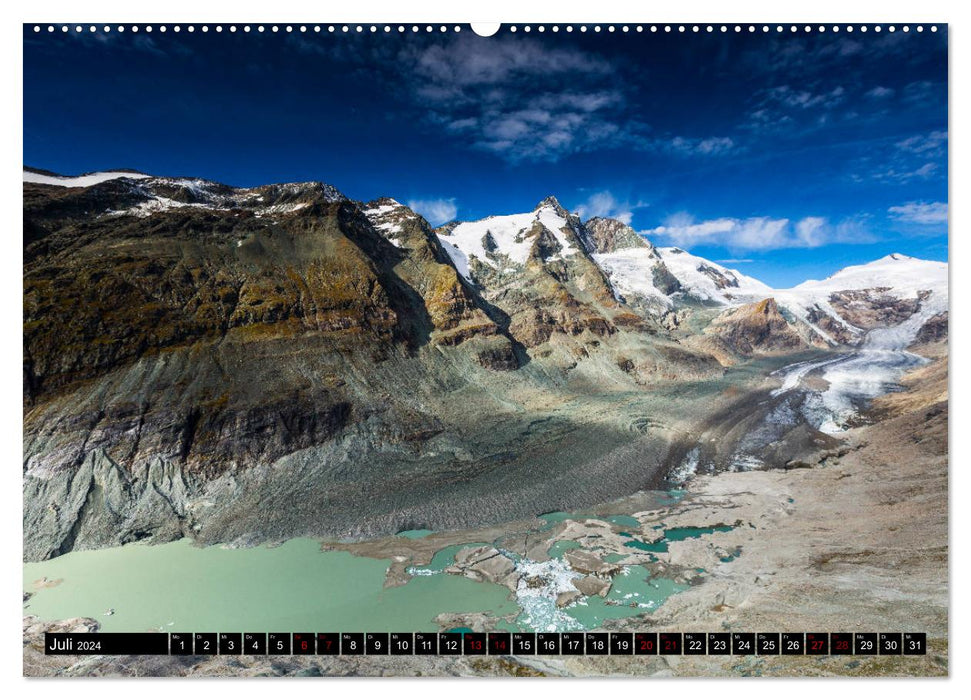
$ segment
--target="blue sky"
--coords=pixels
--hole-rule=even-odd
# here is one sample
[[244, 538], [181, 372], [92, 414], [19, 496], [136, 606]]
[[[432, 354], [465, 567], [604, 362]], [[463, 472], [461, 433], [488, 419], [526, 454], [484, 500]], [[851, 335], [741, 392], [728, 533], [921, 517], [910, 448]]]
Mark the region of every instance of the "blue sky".
[[24, 163], [66, 174], [123, 167], [161, 175], [192, 175], [243, 186], [285, 181], [322, 180], [360, 201], [387, 195], [411, 204], [434, 223], [528, 210], [550, 193], [583, 216], [606, 215], [624, 220], [657, 244], [679, 246], [782, 287], [894, 252], [947, 260], [947, 30], [933, 32], [747, 33], [509, 33], [481, 39], [468, 30], [455, 34], [228, 32], [35, 32], [24, 27]]

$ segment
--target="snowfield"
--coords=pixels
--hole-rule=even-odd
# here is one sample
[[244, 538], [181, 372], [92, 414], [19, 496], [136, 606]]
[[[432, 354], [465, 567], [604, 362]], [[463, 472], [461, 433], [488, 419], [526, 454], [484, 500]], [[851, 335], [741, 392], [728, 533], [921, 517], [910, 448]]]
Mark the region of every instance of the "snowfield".
[[653, 269], [661, 261], [654, 248], [627, 248], [608, 253], [593, 253], [592, 257], [607, 275], [615, 294], [625, 298], [635, 295], [644, 297], [652, 301], [656, 301], [668, 307], [673, 306], [673, 300], [653, 284]]
[[[679, 248], [669, 247], [657, 249], [668, 270], [679, 280], [686, 292], [699, 299], [722, 304], [734, 304], [738, 298], [749, 299], [756, 296], [760, 300], [772, 295], [772, 289], [757, 279], [745, 275], [735, 270], [727, 268], [701, 257], [695, 256]], [[722, 286], [727, 282], [729, 286]]]
[[148, 178], [151, 176], [140, 173], [115, 171], [96, 172], [74, 177], [48, 175], [25, 170], [23, 170], [23, 182], [68, 187], [89, 187], [106, 181], [123, 178], [135, 180]]

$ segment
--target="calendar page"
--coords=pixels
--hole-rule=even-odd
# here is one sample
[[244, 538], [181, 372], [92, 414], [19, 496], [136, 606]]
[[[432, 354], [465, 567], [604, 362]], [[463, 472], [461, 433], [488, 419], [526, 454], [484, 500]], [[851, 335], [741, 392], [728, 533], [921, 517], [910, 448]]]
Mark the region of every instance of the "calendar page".
[[488, 27], [449, 23], [28, 23], [23, 25], [23, 538], [23, 669], [27, 676], [496, 676], [596, 677], [947, 676], [949, 620], [948, 537], [948, 24], [507, 23]]

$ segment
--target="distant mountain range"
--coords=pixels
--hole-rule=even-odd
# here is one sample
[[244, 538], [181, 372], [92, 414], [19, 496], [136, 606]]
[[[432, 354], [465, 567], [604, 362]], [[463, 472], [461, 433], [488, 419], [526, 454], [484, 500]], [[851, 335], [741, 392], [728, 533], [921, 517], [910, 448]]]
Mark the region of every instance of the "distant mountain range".
[[[475, 222], [452, 222], [434, 231], [457, 272], [470, 287], [486, 290], [528, 269], [582, 266], [589, 259], [601, 270], [615, 299], [652, 317], [683, 306], [702, 305], [733, 306], [772, 297], [790, 315], [790, 321], [807, 325], [809, 340], [833, 345], [857, 343], [873, 325], [891, 325], [903, 320], [921, 296], [925, 311], [945, 312], [947, 304], [947, 264], [893, 254], [865, 265], [849, 267], [822, 281], [808, 281], [790, 289], [773, 289], [760, 281], [675, 247], [657, 248], [626, 224], [601, 216], [582, 222], [564, 209], [554, 197], [549, 197], [528, 213], [491, 217]], [[315, 200], [348, 201], [337, 189], [322, 183], [293, 183], [252, 188], [234, 188], [198, 178], [158, 178], [126, 170], [91, 173], [71, 178], [25, 167], [24, 182], [83, 189], [113, 180], [122, 182], [119, 193], [127, 206], [104, 210], [100, 215], [147, 217], [154, 213], [193, 208], [226, 211], [237, 209], [262, 217], [298, 212]], [[421, 220], [414, 211], [388, 197], [360, 206], [367, 218], [390, 243], [398, 245], [409, 223]], [[584, 262], [570, 260], [578, 253]], [[872, 307], [868, 318], [863, 307]]]
[[[506, 462], [528, 471], [504, 483], [529, 512], [549, 502], [542, 485], [583, 466], [580, 455], [563, 454], [552, 473], [507, 450], [514, 434], [524, 455], [552, 435], [528, 416], [597, 392], [632, 392], [673, 382], [714, 377], [747, 358], [859, 345], [873, 328], [901, 328], [909, 342], [943, 339], [947, 331], [947, 264], [894, 255], [783, 291], [677, 248], [656, 247], [623, 223], [603, 217], [582, 221], [549, 196], [529, 212], [431, 227], [421, 216], [391, 198], [358, 203], [319, 181], [236, 188], [197, 178], [156, 177], [124, 170], [70, 177], [24, 168], [24, 263], [25, 557], [42, 558], [78, 548], [155, 537], [191, 536], [212, 541], [326, 532], [347, 534], [475, 520], [464, 511], [449, 516], [465, 487], [482, 498], [481, 478]], [[366, 522], [355, 514], [363, 508], [375, 514]], [[270, 507], [288, 514], [267, 520]]]

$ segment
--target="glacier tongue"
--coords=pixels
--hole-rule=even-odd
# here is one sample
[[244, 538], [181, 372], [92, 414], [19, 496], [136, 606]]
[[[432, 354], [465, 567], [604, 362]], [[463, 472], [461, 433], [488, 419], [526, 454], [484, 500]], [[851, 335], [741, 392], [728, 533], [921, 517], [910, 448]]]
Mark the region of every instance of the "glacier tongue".
[[874, 398], [894, 388], [906, 371], [930, 361], [906, 350], [915, 340], [922, 326], [932, 317], [947, 310], [947, 301], [932, 292], [923, 302], [920, 309], [904, 322], [896, 326], [871, 330], [867, 335], [859, 351], [845, 361], [832, 364], [821, 374], [830, 386], [819, 396], [825, 417], [818, 427], [823, 433], [841, 433], [856, 414], [856, 403]]
[[928, 362], [928, 360], [906, 349], [914, 342], [921, 327], [931, 318], [947, 309], [946, 300], [932, 293], [924, 301], [920, 309], [903, 322], [895, 326], [871, 330], [858, 350], [840, 358], [811, 363], [802, 363], [785, 368], [783, 385], [772, 393], [774, 397], [795, 388], [808, 373], [814, 370], [821, 370], [820, 375], [827, 383], [826, 390], [808, 395], [803, 409], [807, 419], [823, 433], [836, 434], [846, 430], [858, 414], [858, 405], [894, 389], [905, 372]]

